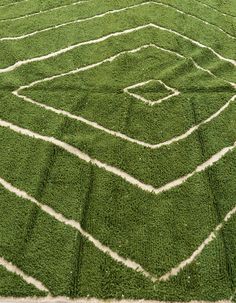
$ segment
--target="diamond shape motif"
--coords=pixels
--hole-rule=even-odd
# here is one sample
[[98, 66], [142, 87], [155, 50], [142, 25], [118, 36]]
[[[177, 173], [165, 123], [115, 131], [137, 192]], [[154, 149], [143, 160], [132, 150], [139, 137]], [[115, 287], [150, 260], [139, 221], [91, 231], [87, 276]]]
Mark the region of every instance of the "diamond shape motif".
[[180, 94], [180, 92], [176, 89], [171, 87], [166, 84], [161, 80], [157, 80], [151, 79], [144, 82], [137, 83], [128, 87], [124, 88], [124, 92], [137, 99], [151, 106], [162, 103], [162, 102]]

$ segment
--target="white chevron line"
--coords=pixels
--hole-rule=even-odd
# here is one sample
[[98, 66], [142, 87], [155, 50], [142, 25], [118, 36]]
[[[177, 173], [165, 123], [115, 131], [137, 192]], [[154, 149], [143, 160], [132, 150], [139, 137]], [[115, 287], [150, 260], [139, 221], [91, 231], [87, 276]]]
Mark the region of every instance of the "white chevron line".
[[236, 206], [230, 210], [226, 215], [222, 223], [218, 224], [215, 228], [208, 236], [199, 246], [192, 254], [189, 258], [186, 259], [181, 262], [175, 267], [173, 268], [168, 272], [159, 278], [159, 281], [166, 281], [170, 279], [171, 277], [175, 276], [188, 265], [195, 261], [197, 257], [201, 254], [205, 247], [209, 245], [216, 238], [219, 233], [223, 228], [228, 221], [236, 214]]
[[[30, 276], [26, 274], [20, 269], [16, 266], [2, 257], [0, 255], [0, 266], [2, 266], [7, 269], [6, 270], [15, 274], [19, 276], [26, 282], [34, 286], [39, 290], [41, 291], [48, 292], [49, 294], [49, 290], [42, 284], [43, 283]], [[1, 184], [1, 180], [0, 178], [0, 182]]]
[[[191, 127], [184, 133], [178, 136], [176, 136], [170, 139], [156, 144], [152, 144], [139, 140], [135, 139], [117, 131], [114, 131], [104, 127], [96, 122], [87, 119], [81, 116], [78, 116], [64, 110], [58, 109], [53, 107], [36, 101], [22, 94], [21, 91], [28, 88], [31, 88], [38, 84], [49, 81], [66, 76], [83, 72], [90, 69], [95, 68], [105, 63], [114, 61], [121, 56], [128, 53], [135, 53], [147, 48], [155, 48], [162, 51], [169, 53], [178, 57], [188, 59], [180, 54], [164, 48], [158, 46], [154, 44], [147, 44], [142, 46], [135, 49], [130, 50], [121, 52], [111, 57], [105, 59], [96, 63], [72, 70], [71, 71], [56, 75], [39, 80], [37, 80], [27, 85], [22, 86], [13, 92], [14, 95], [25, 101], [60, 115], [63, 115], [86, 124], [92, 127], [122, 139], [127, 141], [147, 148], [154, 149], [158, 149], [164, 146], [170, 145], [179, 141], [185, 139], [198, 129], [203, 125], [211, 121], [220, 115], [223, 111], [227, 109], [229, 105], [235, 101], [236, 95], [229, 99], [218, 111], [214, 113], [209, 117], [198, 124]], [[197, 68], [204, 71], [208, 73], [212, 76], [217, 77], [211, 72], [201, 67], [192, 59], [192, 61]], [[235, 86], [231, 82], [225, 81], [233, 86]]]
[[[122, 257], [108, 247], [104, 245], [81, 227], [80, 223], [72, 219], [68, 219], [61, 214], [57, 212], [49, 206], [41, 203], [24, 191], [19, 189], [15, 187], [4, 179], [0, 177], [0, 183], [4, 188], [13, 193], [19, 197], [27, 200], [37, 205], [42, 211], [46, 213], [60, 222], [70, 226], [76, 229], [97, 248], [104, 253], [110, 256], [114, 260], [118, 262], [135, 271], [142, 273], [146, 277], [152, 281], [153, 283], [157, 283], [163, 281], [168, 281], [171, 277], [175, 276], [188, 265], [195, 261], [206, 247], [214, 240], [225, 225], [236, 213], [236, 206], [229, 211], [225, 216], [222, 222], [216, 226], [212, 232], [208, 236], [198, 247], [192, 254], [190, 257], [180, 262], [178, 266], [174, 267], [169, 271], [165, 274], [158, 278], [154, 275], [148, 272], [139, 264], [129, 259], [126, 259]], [[10, 264], [6, 264], [0, 257], [0, 264], [4, 266], [9, 270], [18, 274], [25, 280], [29, 283], [34, 285], [41, 290], [48, 291], [40, 282], [31, 277], [25, 275], [22, 271], [15, 267]]]
[[[5, 19], [0, 19], [0, 23], [3, 22], [10, 22], [27, 18], [51, 12], [61, 9], [66, 8], [68, 7], [77, 5], [83, 3], [88, 2], [88, 0], [83, 0], [81, 1], [73, 2], [73, 3], [65, 5], [58, 6], [50, 9], [45, 10], [41, 10], [38, 12], [32, 13], [17, 17]], [[7, 38], [4, 40], [18, 40], [16, 39], [7, 39]], [[1, 40], [0, 41], [5, 41], [3, 40], [5, 39]], [[25, 36], [24, 34], [22, 37]]]
[[49, 53], [49, 54], [20, 61], [19, 61], [14, 64], [4, 68], [0, 69], [0, 73], [6, 73], [14, 70], [20, 67], [20, 66], [35, 62], [38, 62], [46, 60], [50, 58], [53, 58], [65, 53], [82, 46], [85, 45], [90, 45], [105, 41], [110, 38], [119, 36], [131, 33], [147, 28], [153, 28], [172, 33], [202, 48], [208, 49], [209, 50], [221, 60], [228, 62], [235, 66], [236, 66], [236, 61], [225, 57], [216, 52], [214, 49], [188, 37], [179, 33], [175, 31], [155, 24], [150, 23], [145, 25], [144, 25], [133, 28], [127, 29], [119, 32], [115, 32], [101, 37], [99, 38], [78, 43], [65, 48], [60, 49], [57, 51]]
[[236, 148], [236, 141], [230, 146], [224, 148], [212, 156], [207, 160], [201, 164], [196, 167], [192, 172], [186, 175], [167, 183], [161, 187], [157, 188], [149, 184], [144, 183], [120, 169], [116, 167], [100, 161], [94, 158], [92, 158], [87, 154], [81, 151], [77, 148], [63, 141], [61, 141], [53, 137], [46, 136], [18, 126], [10, 122], [0, 119], [0, 127], [8, 128], [15, 132], [20, 134], [26, 136], [44, 141], [53, 144], [74, 155], [83, 161], [84, 161], [104, 170], [114, 175], [119, 177], [132, 185], [137, 187], [144, 191], [157, 195], [164, 192], [168, 191], [179, 186], [185, 182], [196, 174], [205, 170], [210, 167], [216, 163], [228, 153]]
[[[31, 196], [26, 192], [15, 187], [4, 179], [0, 177], [0, 183], [4, 188], [13, 193], [17, 196], [21, 198], [25, 199], [35, 204], [44, 212], [58, 221], [75, 229], [79, 231], [79, 233], [95, 246], [95, 247], [101, 251], [105, 254], [109, 256], [114, 260], [135, 271], [142, 273], [145, 277], [149, 278], [152, 282], [156, 282], [157, 278], [153, 275], [148, 272], [139, 264], [129, 259], [124, 258], [112, 250], [108, 247], [102, 244], [99, 240], [95, 239], [92, 235], [87, 232], [81, 227], [80, 223], [72, 219], [68, 219], [61, 214], [57, 212], [49, 206], [41, 203]], [[0, 265], [1, 263], [1, 257], [0, 259]], [[39, 288], [39, 284], [38, 286], [37, 288]], [[41, 286], [42, 289], [42, 285]]]
[[[139, 7], [149, 5], [156, 5], [168, 8], [174, 10], [182, 15], [184, 15], [188, 16], [215, 28], [220, 31], [227, 35], [229, 38], [236, 39], [236, 37], [230, 34], [218, 26], [207, 21], [197, 17], [197, 16], [187, 13], [171, 5], [165, 4], [161, 2], [147, 1], [149, 2], [145, 2], [125, 7], [124, 8], [111, 10], [101, 14], [94, 15], [94, 16], [81, 19], [78, 19], [60, 24], [52, 26], [39, 30], [38, 30], [21, 35], [17, 36], [13, 36], [5, 37], [0, 38], [0, 41], [13, 41], [20, 40], [31, 37], [38, 34], [53, 30], [70, 25], [88, 21], [91, 20], [104, 17], [105, 16], [118, 13]], [[79, 1], [74, 4], [66, 5], [48, 10], [19, 17], [11, 19], [0, 20], [0, 22], [13, 21], [26, 18], [32, 16], [38, 15], [44, 13], [44, 12], [48, 12], [62, 8], [77, 4], [84, 2], [88, 2], [86, 1]]]

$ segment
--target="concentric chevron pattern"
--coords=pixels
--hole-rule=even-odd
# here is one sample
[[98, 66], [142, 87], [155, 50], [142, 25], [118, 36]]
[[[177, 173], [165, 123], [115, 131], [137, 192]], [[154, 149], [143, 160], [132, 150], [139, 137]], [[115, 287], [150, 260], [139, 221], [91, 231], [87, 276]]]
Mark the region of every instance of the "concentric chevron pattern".
[[155, 1], [133, 0], [87, 0], [74, 2], [70, 0], [24, 0], [18, 1], [0, 0], [0, 228], [0, 299], [17, 301], [21, 296], [30, 301], [45, 300], [53, 302], [59, 298], [66, 302], [73, 298], [84, 301], [93, 298], [94, 302], [104, 299], [122, 300], [137, 299], [183, 302], [194, 301], [215, 301], [234, 302], [236, 293], [236, 73], [236, 4], [234, 0], [169, 0]]

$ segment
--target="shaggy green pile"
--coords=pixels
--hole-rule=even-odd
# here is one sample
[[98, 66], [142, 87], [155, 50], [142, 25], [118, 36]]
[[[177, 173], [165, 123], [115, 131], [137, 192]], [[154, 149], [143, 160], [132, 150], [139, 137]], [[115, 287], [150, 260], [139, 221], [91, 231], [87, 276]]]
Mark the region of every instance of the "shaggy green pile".
[[[73, 5], [71, 0], [27, 0], [9, 6], [10, 0], [0, 0], [0, 9], [0, 119], [48, 137], [54, 137], [75, 147], [92, 158], [121, 170], [143, 183], [157, 188], [188, 174], [225, 147], [233, 145], [236, 140], [236, 105], [233, 101], [219, 115], [179, 141], [156, 149], [141, 145], [136, 141], [155, 145], [181, 135], [214, 114], [235, 95], [235, 90], [231, 84], [236, 82], [236, 67], [233, 63], [217, 57], [216, 53], [231, 60], [236, 59], [236, 2], [232, 0], [169, 0], [155, 1], [133, 0], [93, 0]], [[80, 222], [83, 229], [122, 257], [135, 261], [147, 271], [158, 278], [189, 257], [236, 205], [236, 152], [235, 148], [203, 171], [195, 174], [182, 184], [160, 194], [149, 192], [98, 166], [84, 161], [53, 144], [23, 135], [5, 127], [0, 127], [0, 177], [68, 218]], [[236, 289], [236, 214], [229, 219], [215, 237], [189, 265], [167, 281], [153, 282], [141, 273], [126, 267], [98, 249], [75, 229], [56, 220], [29, 201], [16, 195], [0, 185], [0, 256], [45, 285], [52, 296], [86, 297], [122, 299], [147, 299], [169, 301], [210, 300], [232, 300]], [[151, 106], [124, 92], [124, 88], [153, 79], [162, 81], [170, 87], [181, 93], [159, 104]], [[0, 265], [0, 297], [23, 297], [48, 295]], [[153, 102], [172, 93], [157, 81], [129, 90]], [[18, 92], [40, 104], [34, 104], [11, 93], [19, 88], [39, 80], [75, 70], [94, 64], [89, 68], [32, 85]], [[38, 105], [48, 106], [82, 117], [80, 121]], [[81, 42], [86, 43], [49, 58], [42, 57]], [[34, 32], [75, 20], [88, 19], [39, 32]], [[83, 119], [99, 124], [110, 133], [83, 122]], [[135, 142], [116, 136], [112, 132], [121, 133]], [[34, 34], [18, 39], [1, 39], [7, 37], [18, 37], [30, 33]], [[37, 57], [41, 59], [29, 63], [24, 60]], [[189, 39], [196, 41], [209, 48], [199, 46]], [[22, 65], [14, 66], [22, 60]]]

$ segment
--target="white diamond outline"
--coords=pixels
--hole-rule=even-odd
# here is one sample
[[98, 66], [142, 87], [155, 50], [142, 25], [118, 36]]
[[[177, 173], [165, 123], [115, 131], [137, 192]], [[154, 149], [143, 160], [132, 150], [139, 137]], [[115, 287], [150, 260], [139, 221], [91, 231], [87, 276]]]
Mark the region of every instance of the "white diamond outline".
[[[131, 96], [149, 105], [149, 106], [153, 106], [157, 104], [161, 104], [164, 101], [176, 96], [180, 95], [180, 92], [176, 89], [169, 86], [161, 80], [159, 79], [149, 79], [149, 80], [142, 82], [134, 84], [123, 89], [124, 93], [126, 93]], [[130, 92], [131, 89], [136, 89], [134, 88], [142, 87], [152, 82], [158, 82], [163, 86], [167, 89], [166, 90], [170, 91], [172, 93], [167, 96], [154, 101], [147, 99], [142, 96], [141, 95]]]

